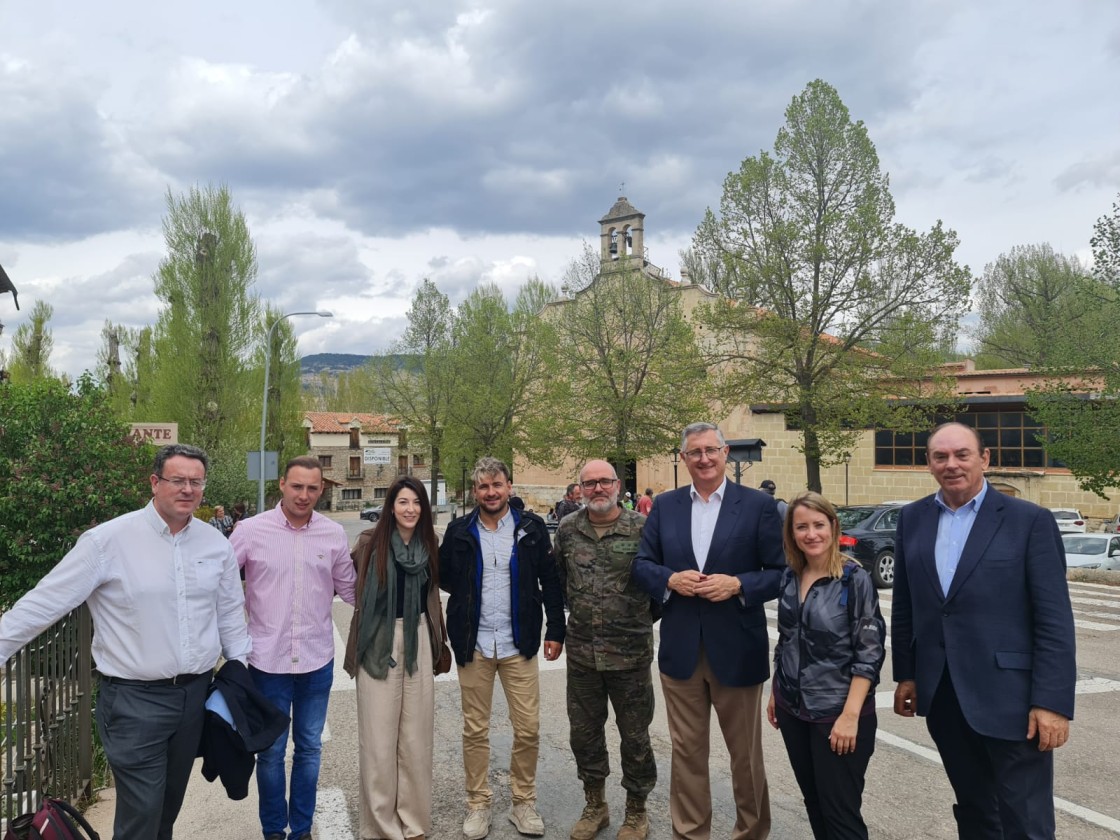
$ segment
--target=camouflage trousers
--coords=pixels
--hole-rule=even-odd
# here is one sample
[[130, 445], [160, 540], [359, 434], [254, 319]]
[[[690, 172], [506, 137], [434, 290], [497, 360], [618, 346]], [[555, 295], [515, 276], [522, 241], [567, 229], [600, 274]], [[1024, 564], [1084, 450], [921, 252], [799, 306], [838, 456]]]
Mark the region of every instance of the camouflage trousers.
[[657, 769], [649, 735], [649, 727], [653, 718], [655, 700], [650, 666], [631, 670], [599, 671], [580, 667], [569, 660], [567, 667], [567, 708], [570, 725], [570, 745], [577, 765], [578, 775], [585, 787], [605, 781], [610, 771], [605, 732], [609, 701], [614, 710], [620, 737], [622, 785], [630, 794], [645, 799], [656, 783]]

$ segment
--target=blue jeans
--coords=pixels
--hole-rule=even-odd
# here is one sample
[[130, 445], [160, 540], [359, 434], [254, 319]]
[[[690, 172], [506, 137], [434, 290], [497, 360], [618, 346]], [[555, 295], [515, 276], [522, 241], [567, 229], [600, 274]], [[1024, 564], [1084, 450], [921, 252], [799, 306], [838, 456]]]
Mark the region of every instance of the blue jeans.
[[280, 709], [291, 716], [294, 753], [289, 796], [286, 801], [285, 760], [288, 732], [281, 734], [270, 748], [258, 754], [256, 767], [259, 797], [259, 814], [263, 834], [283, 834], [288, 827], [293, 838], [310, 832], [314, 813], [321, 754], [321, 739], [326, 717], [333, 674], [333, 660], [317, 670], [304, 674], [272, 674], [250, 667], [250, 672], [258, 690]]

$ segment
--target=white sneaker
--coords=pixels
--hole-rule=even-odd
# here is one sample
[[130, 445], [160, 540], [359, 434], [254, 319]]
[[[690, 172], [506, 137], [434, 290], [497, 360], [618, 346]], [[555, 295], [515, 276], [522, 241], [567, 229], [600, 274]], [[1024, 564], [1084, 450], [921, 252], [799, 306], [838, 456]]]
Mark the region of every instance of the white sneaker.
[[481, 840], [488, 835], [491, 825], [491, 808], [487, 806], [469, 809], [463, 825], [463, 832], [467, 840]]
[[545, 827], [542, 819], [532, 802], [521, 802], [513, 805], [509, 813], [509, 819], [520, 834], [531, 836], [543, 836], [545, 832]]

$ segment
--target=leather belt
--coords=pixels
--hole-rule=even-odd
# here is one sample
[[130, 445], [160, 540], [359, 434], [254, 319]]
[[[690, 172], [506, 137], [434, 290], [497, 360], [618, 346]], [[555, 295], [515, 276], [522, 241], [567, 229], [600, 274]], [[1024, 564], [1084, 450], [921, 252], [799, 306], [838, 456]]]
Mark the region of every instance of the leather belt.
[[170, 678], [148, 680], [128, 679], [105, 675], [100, 676], [103, 682], [110, 684], [125, 686], [148, 687], [161, 687], [182, 686], [204, 677], [212, 676], [212, 671], [199, 674], [180, 674]]

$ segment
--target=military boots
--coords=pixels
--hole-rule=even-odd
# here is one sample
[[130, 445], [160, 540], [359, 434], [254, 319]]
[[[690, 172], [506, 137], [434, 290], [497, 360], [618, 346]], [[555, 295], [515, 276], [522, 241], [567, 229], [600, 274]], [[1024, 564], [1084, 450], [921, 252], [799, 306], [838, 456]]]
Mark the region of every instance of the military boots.
[[586, 803], [580, 818], [573, 827], [570, 834], [570, 840], [593, 840], [600, 830], [609, 825], [609, 812], [604, 796], [605, 782], [601, 781], [594, 785], [585, 786], [585, 793]]
[[649, 829], [649, 823], [644, 800], [628, 794], [626, 805], [626, 813], [624, 822], [617, 835], [617, 840], [646, 840]]

